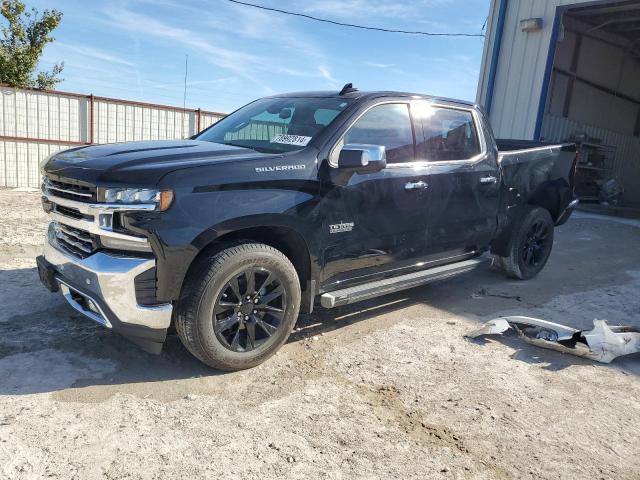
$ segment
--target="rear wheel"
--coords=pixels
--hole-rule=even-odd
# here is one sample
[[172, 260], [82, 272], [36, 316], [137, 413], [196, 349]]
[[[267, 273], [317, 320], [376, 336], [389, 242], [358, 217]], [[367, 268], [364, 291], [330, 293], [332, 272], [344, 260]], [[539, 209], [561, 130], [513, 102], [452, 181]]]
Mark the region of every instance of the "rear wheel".
[[277, 351], [287, 339], [297, 319], [301, 298], [299, 281], [294, 267], [284, 254], [269, 246], [257, 243], [247, 243], [228, 248], [212, 256], [201, 259], [185, 285], [176, 320], [176, 328], [181, 341], [192, 354], [211, 367], [229, 371], [250, 368], [263, 362]]
[[498, 257], [498, 263], [510, 277], [524, 280], [533, 278], [543, 269], [551, 253], [554, 235], [554, 225], [550, 213], [544, 208], [530, 206], [520, 221], [514, 226], [507, 257]]

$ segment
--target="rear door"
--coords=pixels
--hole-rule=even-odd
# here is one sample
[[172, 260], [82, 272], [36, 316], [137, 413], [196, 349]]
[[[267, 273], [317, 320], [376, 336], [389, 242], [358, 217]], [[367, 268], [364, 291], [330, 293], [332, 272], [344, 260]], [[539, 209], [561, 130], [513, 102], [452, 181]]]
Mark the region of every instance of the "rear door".
[[413, 106], [414, 114], [422, 128], [417, 140], [417, 156], [428, 164], [429, 181], [427, 211], [427, 222], [429, 253], [435, 254], [444, 259], [449, 258], [454, 261], [466, 253], [483, 249], [489, 244], [496, 231], [501, 179], [495, 148], [488, 146], [479, 115], [472, 107], [466, 108], [458, 106], [440, 105], [418, 100]]

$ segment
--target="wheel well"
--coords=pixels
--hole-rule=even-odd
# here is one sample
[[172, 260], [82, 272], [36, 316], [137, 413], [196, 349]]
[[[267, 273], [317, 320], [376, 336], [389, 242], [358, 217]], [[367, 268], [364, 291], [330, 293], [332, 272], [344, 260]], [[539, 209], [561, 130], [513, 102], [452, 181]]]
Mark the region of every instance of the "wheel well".
[[570, 188], [565, 180], [557, 180], [548, 183], [531, 195], [527, 204], [544, 208], [549, 211], [554, 222], [559, 218], [563, 211], [572, 199], [572, 193]]
[[204, 248], [200, 252], [193, 261], [192, 265], [196, 264], [197, 260], [203, 256], [210, 256], [231, 245], [249, 241], [263, 243], [279, 250], [290, 260], [297, 272], [302, 290], [306, 290], [308, 281], [311, 277], [311, 268], [309, 251], [306, 243], [302, 236], [294, 230], [286, 227], [253, 227], [230, 232], [217, 238]]
[[521, 204], [512, 208], [507, 217], [507, 220], [491, 243], [490, 247], [490, 251], [495, 254], [503, 257], [508, 255], [510, 243], [511, 243], [513, 233], [517, 228], [518, 224], [527, 212], [530, 207], [539, 207], [548, 211], [555, 222], [554, 211], [547, 205], [549, 204], [539, 203], [533, 198], [527, 203]]
[[561, 209], [557, 201], [553, 201], [555, 200], [548, 197], [537, 200], [533, 199], [527, 204], [534, 207], [540, 207], [548, 211], [554, 221], [557, 219], [561, 212]]

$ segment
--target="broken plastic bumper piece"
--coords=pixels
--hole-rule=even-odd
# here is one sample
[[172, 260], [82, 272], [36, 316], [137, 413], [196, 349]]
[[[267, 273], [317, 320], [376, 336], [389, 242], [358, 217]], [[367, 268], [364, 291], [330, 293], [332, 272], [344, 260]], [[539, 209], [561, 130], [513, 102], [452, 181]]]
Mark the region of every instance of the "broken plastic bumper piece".
[[518, 336], [528, 343], [541, 347], [591, 359], [603, 363], [609, 363], [617, 357], [640, 352], [640, 331], [637, 327], [623, 326], [609, 326], [605, 320], [594, 320], [592, 330], [578, 330], [570, 327], [539, 319], [521, 316], [509, 316], [494, 319], [487, 322], [480, 327], [464, 336], [471, 338], [487, 335], [501, 334], [511, 328], [517, 332]]

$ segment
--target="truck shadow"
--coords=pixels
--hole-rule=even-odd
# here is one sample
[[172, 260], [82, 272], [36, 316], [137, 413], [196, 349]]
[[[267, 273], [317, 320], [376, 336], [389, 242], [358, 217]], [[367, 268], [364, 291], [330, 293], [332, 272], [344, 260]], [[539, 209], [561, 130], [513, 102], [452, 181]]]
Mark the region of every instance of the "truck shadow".
[[[625, 314], [627, 310], [637, 309], [627, 294], [635, 289], [639, 278], [619, 271], [613, 276], [596, 280], [577, 274], [582, 281], [566, 282], [559, 279], [550, 284], [548, 276], [555, 276], [553, 267], [550, 275], [543, 273], [539, 278], [524, 282], [506, 279], [503, 273], [493, 268], [487, 268], [446, 281], [392, 294], [373, 300], [331, 310], [320, 310], [298, 321], [302, 330], [298, 333], [302, 338], [314, 336], [340, 328], [347, 324], [363, 322], [363, 328], [368, 320], [385, 323], [384, 317], [396, 311], [416, 305], [424, 305], [433, 310], [454, 314], [479, 323], [483, 323], [499, 316], [512, 315], [532, 316], [582, 329], [590, 329], [594, 318], [608, 319], [611, 325], [623, 324], [640, 327], [640, 318]], [[612, 368], [640, 376], [640, 353], [617, 358], [609, 365], [528, 344], [509, 331], [502, 335], [497, 335], [471, 340], [479, 346], [488, 346], [493, 342], [499, 342], [513, 349], [512, 359], [532, 364], [540, 364], [545, 370], [558, 371], [573, 365], [590, 365], [600, 368]], [[603, 290], [612, 304], [624, 304], [624, 308], [614, 311], [609, 303], [603, 302]], [[594, 297], [594, 304], [579, 304], [581, 296]], [[396, 323], [397, 319], [389, 319], [386, 323]], [[583, 284], [586, 279], [590, 282], [588, 286]], [[377, 325], [370, 325], [369, 329], [375, 329]], [[570, 304], [570, 312], [564, 309]], [[435, 321], [432, 317], [424, 321]]]
[[[0, 395], [16, 395], [63, 391], [68, 389], [96, 386], [118, 392], [118, 386], [217, 376], [222, 374], [203, 365], [189, 354], [175, 335], [170, 335], [160, 357], [147, 354], [123, 338], [89, 321], [74, 311], [57, 295], [50, 294], [40, 286], [35, 268], [0, 270], [0, 301], [4, 307], [0, 323]], [[354, 324], [364, 331], [372, 331], [401, 322], [404, 317], [393, 313], [409, 307], [420, 305], [480, 323], [500, 315], [513, 314], [535, 316], [581, 328], [589, 327], [591, 320], [602, 313], [579, 303], [580, 297], [576, 297], [572, 310], [563, 309], [567, 306], [556, 302], [559, 297], [570, 299], [577, 295], [610, 291], [614, 302], [617, 291], [627, 303], [632, 302], [623, 286], [628, 283], [633, 286], [638, 279], [617, 268], [609, 275], [588, 278], [589, 272], [577, 264], [570, 272], [561, 258], [538, 278], [528, 282], [517, 282], [506, 279], [501, 273], [491, 269], [484, 269], [440, 283], [430, 285], [331, 310], [317, 309], [313, 314], [301, 316], [288, 343], [302, 343], [322, 334]], [[590, 364], [603, 368], [617, 368], [640, 375], [637, 355], [615, 360], [610, 366], [528, 345], [517, 338], [505, 335], [477, 342], [480, 346], [496, 341], [503, 343], [514, 349], [513, 360], [542, 365], [548, 370], [559, 370], [574, 365]], [[425, 321], [446, 321], [430, 315]], [[612, 312], [605, 302], [600, 310]]]
[[68, 306], [59, 294], [51, 294], [41, 285], [35, 267], [0, 271], [0, 304], [4, 306], [0, 316], [0, 395], [14, 395], [53, 392], [71, 387], [148, 382], [156, 382], [217, 374], [190, 356], [174, 336], [170, 337], [161, 356], [149, 355], [127, 340], [88, 320]]

